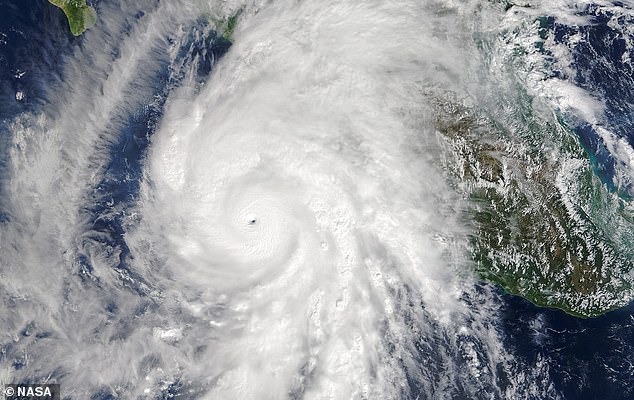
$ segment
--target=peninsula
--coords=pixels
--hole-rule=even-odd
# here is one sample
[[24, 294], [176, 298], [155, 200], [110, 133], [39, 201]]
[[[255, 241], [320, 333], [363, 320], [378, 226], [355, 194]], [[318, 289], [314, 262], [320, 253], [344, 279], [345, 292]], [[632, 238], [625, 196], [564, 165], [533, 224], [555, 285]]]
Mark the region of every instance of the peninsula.
[[49, 0], [50, 3], [62, 9], [68, 19], [70, 30], [73, 35], [78, 36], [95, 24], [96, 20], [96, 13], [95, 9], [88, 5], [85, 0]]

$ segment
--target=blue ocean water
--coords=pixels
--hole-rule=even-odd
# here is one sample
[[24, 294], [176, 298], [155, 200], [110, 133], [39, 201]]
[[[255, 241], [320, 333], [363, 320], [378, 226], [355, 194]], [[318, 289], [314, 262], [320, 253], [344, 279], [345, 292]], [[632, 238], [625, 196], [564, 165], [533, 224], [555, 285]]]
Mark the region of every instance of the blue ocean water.
[[[19, 112], [40, 107], [47, 102], [47, 88], [59, 81], [63, 65], [64, 56], [72, 50], [71, 46], [79, 44], [79, 39], [65, 34], [66, 22], [63, 14], [51, 9], [42, 1], [28, 2], [10, 1], [2, 0], [0, 4], [3, 11], [0, 15], [0, 25], [2, 29], [0, 33], [0, 120], [4, 121]], [[24, 92], [24, 100], [16, 100], [16, 92]]]
[[[580, 5], [575, 13], [578, 17], [589, 19], [590, 24], [579, 26], [562, 21], [550, 15], [541, 19], [540, 36], [544, 39], [551, 37], [555, 43], [570, 48], [572, 56], [571, 65], [576, 73], [571, 77], [577, 86], [583, 88], [605, 104], [605, 114], [600, 124], [619, 138], [626, 139], [630, 146], [634, 147], [634, 113], [631, 108], [634, 103], [634, 56], [630, 49], [634, 40], [628, 27], [634, 25], [634, 15], [629, 7], [621, 2], [614, 2], [612, 7], [593, 4]], [[632, 183], [627, 183], [622, 187], [618, 187], [613, 180], [617, 161], [593, 125], [585, 121], [579, 121], [572, 126], [594, 164], [595, 172], [611, 190], [631, 199]], [[554, 70], [553, 74], [557, 75], [562, 72]], [[627, 9], [631, 12], [621, 12]]]
[[[155, 130], [163, 112], [163, 107], [169, 93], [184, 78], [184, 72], [174, 69], [174, 65], [188, 66], [196, 59], [198, 79], [203, 80], [210, 72], [214, 63], [230, 48], [230, 42], [216, 34], [200, 35], [199, 32], [207, 28], [202, 20], [198, 25], [191, 28], [186, 41], [179, 50], [176, 60], [170, 63], [167, 54], [154, 70], [145, 90], [151, 93], [151, 103], [139, 103], [118, 117], [127, 122], [118, 128], [117, 138], [110, 148], [111, 159], [107, 166], [102, 180], [92, 194], [93, 202], [83, 211], [92, 222], [87, 235], [83, 236], [81, 246], [85, 246], [91, 241], [99, 242], [99, 248], [106, 249], [120, 259], [115, 266], [119, 273], [130, 275], [137, 291], [142, 291], [140, 285], [144, 278], [135, 274], [128, 266], [129, 250], [123, 238], [125, 210], [133, 204], [138, 193], [142, 170], [142, 164], [151, 136]], [[0, 152], [8, 150], [9, 145], [6, 141], [10, 133], [6, 123], [21, 112], [38, 110], [47, 105], [55, 84], [59, 81], [65, 55], [72, 51], [73, 46], [81, 46], [81, 38], [72, 36], [68, 31], [67, 21], [62, 11], [50, 5], [45, 1], [21, 2], [1, 1], [0, 6], [4, 11], [0, 16], [0, 34], [3, 38], [0, 44], [0, 140], [4, 140]], [[80, 251], [77, 260], [84, 279], [92, 280], [89, 257]], [[0, 209], [0, 219], [10, 217]], [[15, 98], [19, 91], [24, 97], [20, 99]], [[0, 168], [6, 157], [6, 153], [0, 160]], [[144, 17], [140, 13], [136, 18]]]
[[[520, 298], [499, 293], [502, 299], [502, 329], [506, 345], [514, 355], [532, 363], [541, 358], [547, 364], [556, 389], [567, 399], [629, 399], [634, 397], [631, 377], [634, 373], [634, 304], [595, 319], [580, 319], [556, 310], [540, 308]], [[64, 56], [82, 44], [81, 38], [75, 38], [69, 33], [63, 13], [47, 5], [45, 0], [32, 1], [0, 1], [0, 95], [0, 178], [5, 170], [6, 151], [10, 145], [7, 122], [21, 112], [38, 110], [47, 105], [50, 86], [60, 79]], [[83, 211], [91, 222], [90, 233], [84, 240], [97, 242], [101, 248], [111, 248], [113, 254], [118, 254], [119, 262], [113, 267], [125, 273], [134, 275], [127, 262], [130, 253], [122, 236], [125, 231], [125, 215], [138, 193], [144, 158], [152, 135], [162, 115], [165, 99], [172, 88], [178, 85], [179, 73], [170, 70], [167, 58], [153, 73], [151, 92], [155, 101], [129, 110], [122, 120], [127, 121], [117, 132], [117, 139], [110, 149], [110, 160], [103, 177], [93, 194], [93, 202]], [[606, 25], [606, 16], [595, 7], [589, 6], [581, 12], [597, 17], [594, 25], [581, 28], [588, 41], [580, 43], [576, 50], [577, 83], [586, 89], [600, 92], [607, 104], [607, 120], [614, 131], [634, 145], [634, 116], [628, 105], [634, 103], [634, 83], [631, 66], [622, 62], [623, 38]], [[184, 59], [199, 55], [201, 80], [211, 71], [214, 61], [228, 49], [230, 43], [218, 37], [201, 37], [195, 34], [195, 27], [179, 55]], [[577, 128], [581, 141], [597, 160], [597, 169], [608, 183], [614, 171], [613, 161], [590, 126]], [[549, 28], [561, 40], [565, 40], [567, 27], [560, 25], [553, 18]], [[142, 276], [133, 276], [133, 290], [140, 296], [145, 296]], [[79, 258], [86, 277], [90, 282], [91, 268], [89, 257]], [[94, 393], [93, 399], [115, 399], [108, 389]], [[165, 390], [164, 398], [168, 398], [180, 391], [178, 382]], [[9, 343], [0, 342], [0, 362], [8, 361], [5, 357]], [[10, 215], [2, 213], [2, 199], [0, 190], [0, 223], [10, 221]], [[105, 312], [116, 312], [117, 307], [114, 302]], [[19, 369], [25, 366], [14, 362], [11, 368]], [[15, 99], [18, 92], [24, 93], [23, 99]]]
[[[43, 106], [47, 101], [47, 88], [56, 83], [60, 78], [60, 73], [63, 67], [63, 56], [71, 50], [70, 44], [77, 40], [70, 36], [61, 33], [65, 28], [66, 21], [56, 13], [51, 13], [50, 8], [41, 2], [0, 1], [0, 6], [3, 11], [0, 15], [0, 194], [3, 190], [2, 180], [5, 169], [10, 140], [10, 131], [7, 125], [11, 118], [22, 112], [36, 109]], [[8, 221], [9, 216], [0, 196], [0, 223]], [[20, 99], [16, 98], [17, 93], [22, 93], [24, 97]]]
[[634, 388], [632, 378], [634, 371], [634, 304], [596, 318], [584, 319], [571, 316], [559, 310], [538, 307], [519, 297], [502, 294], [503, 302], [503, 322], [506, 344], [513, 349], [513, 354], [532, 363], [541, 358], [548, 364], [550, 375], [556, 387], [566, 399], [630, 399], [634, 397]]
[[[100, 248], [110, 248], [113, 254], [117, 252], [119, 260], [115, 267], [119, 272], [130, 276], [137, 292], [142, 293], [143, 277], [137, 275], [128, 267], [129, 249], [124, 239], [126, 210], [135, 203], [143, 170], [143, 162], [152, 135], [156, 129], [162, 115], [165, 102], [171, 90], [179, 85], [184, 76], [183, 71], [175, 70], [174, 66], [188, 66], [195, 60], [198, 80], [202, 80], [211, 72], [213, 65], [230, 47], [230, 42], [215, 34], [207, 35], [196, 34], [207, 27], [201, 22], [191, 28], [186, 40], [179, 50], [176, 60], [170, 63], [166, 56], [154, 71], [149, 81], [152, 102], [138, 104], [136, 108], [126, 110], [127, 114], [121, 117], [126, 121], [119, 129], [116, 140], [110, 149], [111, 159], [106, 168], [103, 179], [92, 194], [94, 201], [85, 211], [93, 223], [89, 230], [90, 234], [85, 236], [83, 240], [99, 242]], [[91, 267], [87, 256], [80, 256], [79, 262], [86, 274], [90, 275]]]
[[[504, 294], [504, 328], [509, 345], [515, 349], [514, 355], [533, 361], [543, 358], [549, 366], [551, 376], [565, 399], [634, 399], [634, 304], [592, 319], [583, 319], [571, 316], [561, 311], [536, 307], [524, 299]], [[576, 15], [590, 20], [589, 24], [580, 26], [572, 25], [553, 16], [547, 16], [540, 21], [540, 36], [545, 39], [549, 37], [556, 43], [570, 48], [573, 57], [571, 65], [576, 73], [572, 78], [576, 85], [586, 90], [605, 104], [605, 115], [600, 124], [618, 137], [626, 139], [630, 146], [634, 147], [634, 55], [629, 51], [634, 40], [628, 27], [634, 24], [633, 14], [619, 12], [630, 7], [619, 1], [612, 3], [613, 7], [594, 4], [578, 5]], [[577, 120], [573, 128], [593, 164], [595, 173], [611, 191], [618, 192], [622, 197], [631, 199], [631, 187], [617, 187], [614, 182], [617, 161], [591, 123]], [[555, 76], [562, 71], [552, 71]]]

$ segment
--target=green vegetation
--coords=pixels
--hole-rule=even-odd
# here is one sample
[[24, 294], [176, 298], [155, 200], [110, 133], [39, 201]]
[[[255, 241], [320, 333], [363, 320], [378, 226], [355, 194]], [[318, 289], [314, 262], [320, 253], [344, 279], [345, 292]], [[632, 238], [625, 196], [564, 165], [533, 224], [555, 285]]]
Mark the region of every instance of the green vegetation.
[[49, 0], [50, 3], [62, 9], [66, 16], [69, 22], [69, 26], [72, 34], [78, 36], [95, 24], [96, 20], [96, 11], [86, 3], [86, 0]]
[[216, 30], [221, 34], [223, 38], [229, 41], [233, 41], [233, 35], [238, 19], [242, 12], [242, 9], [238, 9], [234, 14], [226, 18], [219, 20], [215, 20]]
[[531, 105], [532, 99], [524, 93], [509, 107], [505, 107], [508, 113], [493, 117], [456, 101], [436, 99], [436, 127], [447, 145], [448, 155], [444, 165], [456, 186], [473, 204], [466, 214], [472, 225], [471, 250], [478, 272], [482, 277], [503, 287], [507, 292], [521, 296], [538, 305], [559, 308], [575, 316], [592, 317], [627, 304], [634, 294], [634, 234], [631, 223], [634, 212], [633, 204], [610, 192], [593, 173], [591, 163], [576, 137], [561, 119], [544, 119], [534, 114]]

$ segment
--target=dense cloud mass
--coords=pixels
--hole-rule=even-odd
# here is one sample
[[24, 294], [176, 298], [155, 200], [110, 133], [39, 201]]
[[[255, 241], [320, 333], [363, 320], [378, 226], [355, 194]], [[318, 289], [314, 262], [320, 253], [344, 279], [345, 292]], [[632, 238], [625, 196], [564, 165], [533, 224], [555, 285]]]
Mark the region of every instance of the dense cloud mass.
[[[538, 399], [559, 397], [543, 359], [516, 359], [504, 344], [497, 291], [476, 278], [471, 239], [477, 229], [469, 219], [470, 200], [447, 164], [455, 163], [448, 139], [439, 132], [439, 112], [454, 116], [459, 108], [492, 111], [514, 86], [506, 81], [493, 94], [490, 74], [501, 73], [484, 54], [473, 30], [483, 37], [534, 17], [532, 8], [510, 18], [496, 2], [412, 1], [293, 1], [221, 2], [199, 1], [98, 2], [98, 24], [82, 36], [58, 73], [51, 76], [45, 105], [7, 119], [10, 136], [2, 180], [0, 219], [2, 361], [12, 365], [0, 370], [0, 382], [53, 381], [62, 384], [62, 395], [74, 399], [161, 399], [176, 395], [204, 399], [453, 399], [457, 398]], [[552, 117], [549, 106], [598, 124], [605, 110], [601, 102], [562, 78], [534, 92], [536, 112]], [[621, 187], [628, 189], [632, 148], [609, 132], [613, 136]], [[214, 23], [240, 15], [230, 41], [214, 32]], [[561, 3], [559, 10], [542, 9], [573, 18], [569, 5]], [[544, 82], [546, 77], [526, 74], [525, 82]]]

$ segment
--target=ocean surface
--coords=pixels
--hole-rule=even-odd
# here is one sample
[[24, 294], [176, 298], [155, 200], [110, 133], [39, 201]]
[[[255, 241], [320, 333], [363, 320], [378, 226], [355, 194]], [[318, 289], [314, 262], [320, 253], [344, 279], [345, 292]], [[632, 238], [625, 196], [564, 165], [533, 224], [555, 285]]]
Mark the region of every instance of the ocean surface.
[[[45, 1], [0, 1], [0, 384], [57, 382], [65, 399], [377, 399], [634, 399], [634, 307], [632, 295], [634, 164], [634, 11], [627, 2], [539, 2], [530, 6], [490, 1], [301, 2], [287, 1], [96, 1], [97, 25], [79, 37], [71, 36], [63, 13]], [[485, 165], [482, 153], [460, 150], [475, 147], [530, 163], [536, 152], [563, 165], [555, 175], [565, 203], [576, 197], [568, 170], [593, 171], [583, 191], [598, 193], [596, 206], [580, 207], [592, 228], [573, 227], [603, 251], [599, 283], [546, 299], [577, 311], [615, 309], [595, 318], [580, 318], [555, 308], [540, 307], [480, 277], [479, 268], [504, 268], [473, 262], [481, 233], [496, 229], [471, 222], [473, 188], [507, 182], [516, 164], [500, 166], [500, 180], [471, 178], [450, 165]], [[224, 38], [217, 21], [239, 15], [235, 34]], [[498, 250], [516, 265], [529, 265], [519, 243], [517, 253]], [[517, 184], [532, 199], [532, 185]], [[505, 283], [509, 271], [492, 274]], [[527, 181], [548, 173], [526, 173]], [[543, 128], [556, 133], [529, 136]], [[564, 268], [553, 276], [576, 274]], [[530, 280], [530, 271], [516, 281]]]

